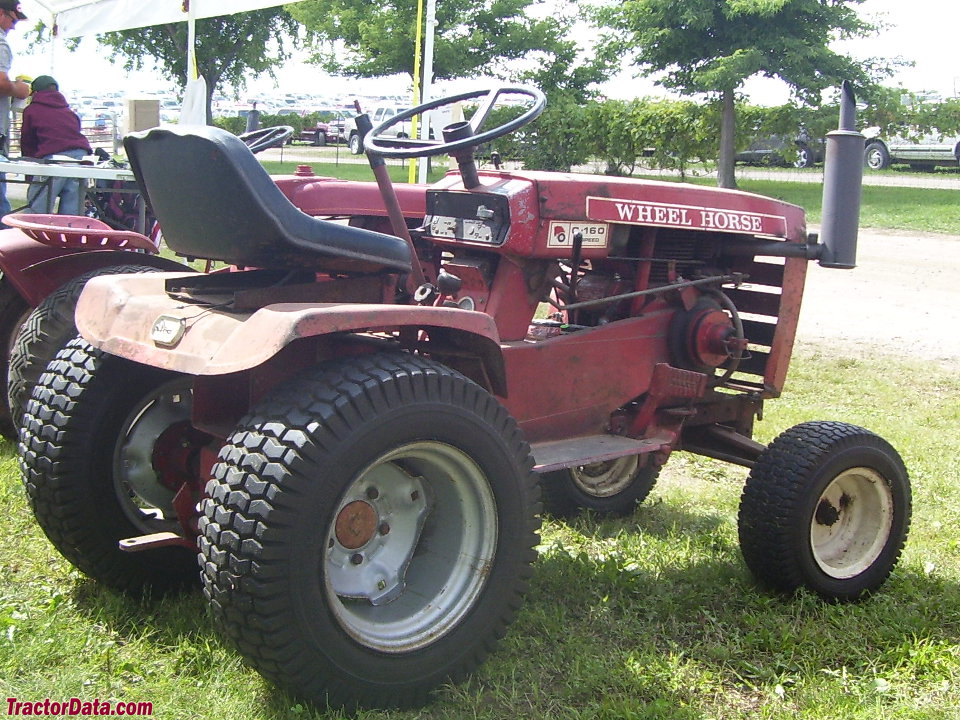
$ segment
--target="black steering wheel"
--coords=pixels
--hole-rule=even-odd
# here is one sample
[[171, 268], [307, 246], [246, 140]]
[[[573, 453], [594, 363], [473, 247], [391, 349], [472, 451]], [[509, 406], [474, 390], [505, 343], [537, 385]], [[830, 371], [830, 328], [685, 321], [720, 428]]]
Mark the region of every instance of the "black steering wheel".
[[[527, 86], [499, 86], [491, 89], [471, 91], [434, 100], [399, 113], [371, 130], [363, 140], [364, 149], [371, 155], [396, 158], [413, 158], [434, 156], [444, 154], [456, 155], [510, 133], [531, 122], [543, 112], [547, 100], [540, 90]], [[443, 140], [437, 140], [393, 137], [383, 134], [391, 127], [422, 113], [462, 101], [481, 97], [485, 98], [469, 121], [458, 122], [443, 128]], [[500, 95], [522, 95], [532, 100], [533, 104], [525, 113], [505, 124], [480, 132], [481, 128]]]
[[283, 145], [292, 136], [294, 129], [290, 126], [274, 126], [256, 130], [238, 135], [239, 139], [245, 143], [254, 154], [266, 149]]

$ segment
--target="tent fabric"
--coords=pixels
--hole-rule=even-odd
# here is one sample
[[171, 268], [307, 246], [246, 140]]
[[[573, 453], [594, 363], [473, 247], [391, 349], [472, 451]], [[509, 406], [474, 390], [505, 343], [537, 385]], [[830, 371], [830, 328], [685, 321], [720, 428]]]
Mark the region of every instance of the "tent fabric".
[[187, 3], [181, 0], [70, 0], [21, 0], [24, 10], [30, 19], [52, 18], [59, 38], [68, 38], [167, 23], [187, 21], [190, 13], [196, 18], [214, 17], [288, 4], [295, 0], [188, 0], [191, 12], [185, 9]]

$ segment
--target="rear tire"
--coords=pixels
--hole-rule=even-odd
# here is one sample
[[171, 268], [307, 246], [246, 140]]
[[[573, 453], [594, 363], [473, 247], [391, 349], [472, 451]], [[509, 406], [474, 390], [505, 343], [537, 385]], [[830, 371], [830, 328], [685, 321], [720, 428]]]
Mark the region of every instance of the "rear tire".
[[[29, 501], [39, 525], [58, 551], [82, 572], [115, 589], [132, 594], [162, 594], [198, 583], [196, 553], [186, 548], [172, 546], [132, 553], [120, 551], [118, 540], [160, 531], [176, 531], [179, 527], [172, 508], [173, 488], [164, 484], [154, 468], [157, 441], [170, 427], [187, 426], [190, 412], [189, 378], [101, 353], [79, 338], [71, 341], [41, 377], [24, 414], [19, 451]], [[182, 443], [171, 442], [169, 446], [181, 450]]]
[[538, 490], [527, 443], [503, 407], [476, 384], [446, 367], [415, 356], [393, 353], [344, 360], [308, 371], [277, 389], [242, 421], [220, 453], [200, 526], [205, 592], [216, 615], [245, 658], [266, 677], [323, 706], [409, 706], [422, 703], [437, 684], [461, 678], [480, 664], [514, 617], [531, 573], [539, 521]]
[[911, 492], [907, 472], [898, 453], [884, 439], [860, 427], [838, 422], [807, 422], [786, 430], [763, 452], [748, 477], [741, 500], [739, 515], [740, 546], [746, 563], [758, 579], [776, 589], [789, 592], [803, 586], [830, 600], [855, 600], [881, 586], [898, 561], [907, 536], [911, 513]]
[[638, 504], [644, 501], [655, 485], [661, 468], [649, 461], [644, 465], [639, 465], [643, 457], [634, 455], [603, 462], [545, 473], [542, 484], [545, 510], [553, 516], [563, 518], [575, 516], [585, 509], [608, 515], [623, 516], [632, 513]]
[[89, 278], [110, 274], [127, 274], [147, 272], [159, 272], [157, 268], [150, 266], [125, 265], [98, 269], [79, 276], [67, 282], [42, 301], [27, 317], [12, 340], [12, 349], [10, 353], [7, 389], [7, 399], [11, 419], [15, 427], [19, 427], [20, 420], [33, 388], [49, 363], [63, 347], [78, 334], [75, 323], [74, 314], [79, 296]]

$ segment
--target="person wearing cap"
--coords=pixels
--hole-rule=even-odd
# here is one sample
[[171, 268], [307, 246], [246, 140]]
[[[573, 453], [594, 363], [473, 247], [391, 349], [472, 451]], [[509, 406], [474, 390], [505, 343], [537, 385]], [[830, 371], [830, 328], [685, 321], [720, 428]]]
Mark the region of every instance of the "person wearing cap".
[[[60, 91], [56, 80], [48, 75], [42, 75], [33, 80], [31, 86], [33, 93], [31, 100], [23, 113], [20, 142], [22, 156], [47, 160], [60, 156], [80, 159], [92, 152], [89, 142], [81, 131], [80, 117], [73, 111]], [[27, 197], [31, 213], [48, 213], [59, 197], [59, 214], [77, 214], [79, 210], [81, 179], [52, 176], [49, 180], [30, 185]]]
[[[19, 2], [8, 0], [0, 0], [0, 136], [0, 152], [5, 158], [8, 153], [9, 142], [11, 98], [24, 99], [30, 95], [30, 86], [22, 81], [10, 79], [9, 75], [12, 64], [12, 52], [6, 38], [7, 33], [15, 26], [18, 21], [26, 19]], [[0, 173], [0, 218], [9, 213], [11, 208], [6, 192], [5, 176]], [[1, 223], [0, 227], [7, 227]]]

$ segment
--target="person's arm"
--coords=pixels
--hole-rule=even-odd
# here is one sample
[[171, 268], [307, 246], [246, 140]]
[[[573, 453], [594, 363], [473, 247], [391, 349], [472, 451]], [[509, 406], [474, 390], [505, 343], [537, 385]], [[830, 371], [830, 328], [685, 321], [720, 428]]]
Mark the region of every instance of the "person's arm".
[[0, 71], [0, 96], [8, 96], [20, 99], [25, 99], [30, 95], [31, 89], [29, 84], [25, 82], [17, 80], [11, 80], [6, 72]]

